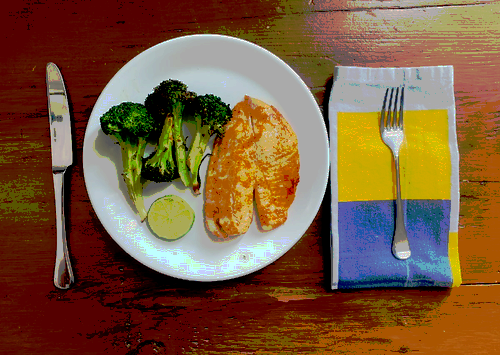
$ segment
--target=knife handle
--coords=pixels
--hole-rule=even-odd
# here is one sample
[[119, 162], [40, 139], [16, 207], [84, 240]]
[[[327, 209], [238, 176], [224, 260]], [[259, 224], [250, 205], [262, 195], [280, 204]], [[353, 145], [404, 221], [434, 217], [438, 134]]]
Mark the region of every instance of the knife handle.
[[67, 290], [74, 281], [74, 277], [69, 257], [67, 245], [65, 225], [63, 181], [64, 179], [64, 171], [60, 172], [54, 172], [53, 176], [55, 196], [56, 216], [56, 227], [57, 239], [56, 258], [54, 274], [54, 285], [58, 288]]

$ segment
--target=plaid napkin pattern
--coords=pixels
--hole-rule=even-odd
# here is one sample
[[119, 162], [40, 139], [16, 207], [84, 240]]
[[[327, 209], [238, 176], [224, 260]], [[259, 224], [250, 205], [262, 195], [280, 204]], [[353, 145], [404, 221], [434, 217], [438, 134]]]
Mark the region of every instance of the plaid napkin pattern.
[[[453, 86], [453, 67], [396, 68], [373, 68], [337, 67], [329, 105], [331, 152], [332, 220], [332, 288], [414, 287], [431, 286], [451, 287], [461, 285], [461, 276], [458, 249], [458, 209], [459, 205], [458, 174], [458, 153], [455, 123], [455, 110]], [[398, 260], [392, 255], [391, 248], [395, 218], [396, 181], [394, 164], [391, 151], [381, 140], [379, 126], [380, 114], [386, 87], [405, 85], [405, 139], [400, 153], [401, 183], [405, 222], [412, 254], [408, 260]]]

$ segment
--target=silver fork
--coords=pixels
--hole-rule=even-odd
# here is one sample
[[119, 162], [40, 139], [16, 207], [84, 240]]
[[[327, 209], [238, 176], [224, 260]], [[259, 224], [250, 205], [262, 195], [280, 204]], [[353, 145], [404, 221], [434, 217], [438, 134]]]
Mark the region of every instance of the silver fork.
[[[399, 92], [401, 87], [391, 88], [389, 101], [387, 110], [386, 111], [389, 88], [387, 88], [384, 99], [380, 123], [380, 131], [383, 142], [392, 150], [395, 163], [396, 171], [397, 198], [396, 205], [396, 215], [395, 230], [392, 245], [392, 253], [397, 259], [404, 260], [409, 258], [411, 254], [410, 248], [404, 221], [403, 207], [401, 197], [400, 175], [399, 168], [399, 152], [404, 139], [403, 111], [404, 101], [404, 84]], [[398, 102], [399, 93], [401, 95]], [[398, 112], [398, 103], [399, 105], [399, 115]], [[393, 99], [395, 93], [395, 99]]]

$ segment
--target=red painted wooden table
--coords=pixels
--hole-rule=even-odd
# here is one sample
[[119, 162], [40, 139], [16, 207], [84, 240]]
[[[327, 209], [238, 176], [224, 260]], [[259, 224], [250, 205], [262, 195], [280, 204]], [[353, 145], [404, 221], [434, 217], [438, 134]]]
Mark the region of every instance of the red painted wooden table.
[[[168, 2], [154, 1], [123, 2], [104, 0], [79, 2], [44, 0], [5, 2], [1, 18], [0, 193], [0, 353], [19, 354], [180, 354], [373, 353], [397, 352], [494, 354], [500, 350], [500, 252], [500, 138], [500, 2], [484, 0], [346, 1], [339, 0], [197, 1]], [[322, 110], [326, 107], [328, 89], [336, 65], [388, 67], [395, 66], [454, 65], [461, 189], [459, 243], [463, 285], [454, 289], [385, 289], [344, 292], [330, 291], [329, 207], [326, 199], [310, 227], [297, 244], [280, 259], [260, 271], [233, 280], [205, 283], [184, 281], [158, 273], [137, 262], [114, 242], [95, 214], [86, 191], [82, 167], [83, 138], [92, 108], [108, 81], [128, 61], [149, 47], [172, 38], [197, 33], [225, 34], [245, 39], [264, 47], [288, 63], [309, 86]], [[55, 252], [55, 211], [46, 102], [45, 65], [51, 60], [61, 67], [70, 95], [73, 117], [75, 163], [67, 173], [69, 243], [76, 279], [72, 289], [61, 291], [51, 284]]]

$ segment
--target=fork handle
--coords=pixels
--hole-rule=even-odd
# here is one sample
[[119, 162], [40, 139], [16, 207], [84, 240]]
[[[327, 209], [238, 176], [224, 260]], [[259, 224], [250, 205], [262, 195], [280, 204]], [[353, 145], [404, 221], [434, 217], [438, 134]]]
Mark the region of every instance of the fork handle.
[[54, 285], [60, 289], [68, 289], [74, 281], [74, 278], [69, 256], [67, 245], [65, 225], [64, 204], [64, 197], [63, 199], [64, 192], [63, 187], [64, 171], [60, 172], [54, 172], [53, 177], [55, 197], [56, 217], [56, 235], [57, 239], [56, 256], [54, 275]]
[[396, 178], [397, 197], [396, 202], [396, 223], [394, 236], [393, 240], [392, 249], [393, 254], [397, 259], [404, 260], [409, 258], [411, 254], [407, 233], [404, 221], [403, 206], [401, 195], [400, 175], [399, 162], [399, 156], [395, 156]]

